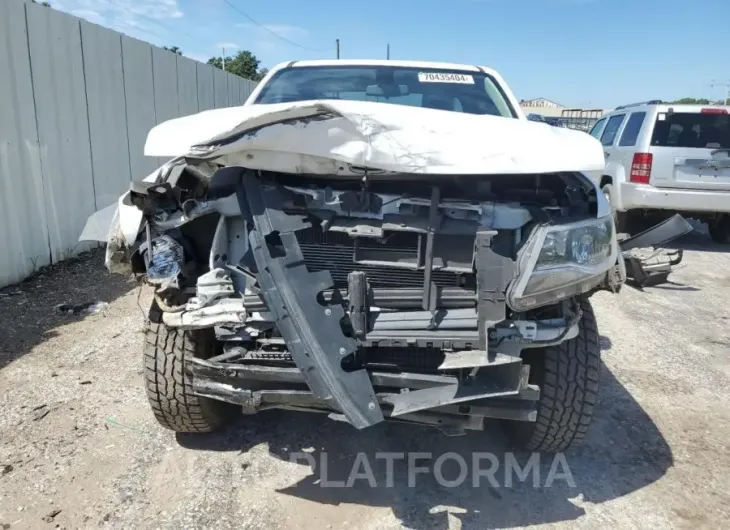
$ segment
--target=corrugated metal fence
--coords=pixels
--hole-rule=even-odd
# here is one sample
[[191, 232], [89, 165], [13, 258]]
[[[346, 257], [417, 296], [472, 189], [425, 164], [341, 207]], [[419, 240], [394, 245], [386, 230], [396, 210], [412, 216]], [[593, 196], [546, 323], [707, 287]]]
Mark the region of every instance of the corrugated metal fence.
[[49, 8], [21, 0], [0, 0], [0, 287], [23, 279], [37, 268], [69, 257], [89, 248], [76, 242], [88, 215], [113, 203], [128, 187], [131, 180], [144, 177], [165, 161], [143, 156], [143, 144], [151, 127], [169, 119], [210, 109], [244, 104], [255, 83]]

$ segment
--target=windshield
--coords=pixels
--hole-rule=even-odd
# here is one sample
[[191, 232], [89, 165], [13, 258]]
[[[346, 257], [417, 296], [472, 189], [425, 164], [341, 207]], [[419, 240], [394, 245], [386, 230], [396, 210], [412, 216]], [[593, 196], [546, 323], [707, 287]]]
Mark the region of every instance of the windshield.
[[659, 113], [651, 142], [653, 146], [668, 147], [697, 148], [730, 148], [730, 115], [723, 113], [719, 114], [711, 113], [686, 113], [677, 112], [673, 113]]
[[262, 89], [256, 100], [255, 104], [268, 104], [323, 99], [331, 99], [378, 102], [475, 114], [484, 114], [508, 117], [516, 116], [502, 89], [492, 77], [485, 73], [453, 70], [442, 70], [384, 66], [313, 66], [285, 68], [275, 74]]

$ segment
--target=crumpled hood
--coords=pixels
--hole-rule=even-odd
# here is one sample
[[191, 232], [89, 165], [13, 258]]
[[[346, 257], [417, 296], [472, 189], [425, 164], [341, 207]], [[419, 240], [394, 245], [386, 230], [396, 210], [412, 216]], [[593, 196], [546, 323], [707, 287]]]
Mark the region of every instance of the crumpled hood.
[[595, 138], [583, 132], [553, 127], [543, 123], [485, 115], [477, 115], [374, 102], [322, 100], [266, 105], [253, 105], [212, 110], [164, 122], [149, 131], [144, 155], [166, 157], [193, 155], [206, 158], [231, 157], [230, 161], [253, 169], [312, 174], [331, 174], [343, 171], [345, 165], [403, 173], [440, 174], [505, 174], [574, 171], [589, 172], [602, 171], [605, 163], [602, 146]]

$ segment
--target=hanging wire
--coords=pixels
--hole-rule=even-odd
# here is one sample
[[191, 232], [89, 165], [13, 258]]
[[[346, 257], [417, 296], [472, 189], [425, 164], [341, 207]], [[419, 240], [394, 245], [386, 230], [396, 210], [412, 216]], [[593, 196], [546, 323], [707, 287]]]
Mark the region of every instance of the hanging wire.
[[260, 23], [239, 8], [229, 0], [221, 0], [228, 5], [234, 10], [246, 18], [253, 24], [261, 28], [284, 42], [301, 49], [316, 52], [323, 52], [327, 50], [317, 49], [301, 45], [277, 33], [265, 25]]

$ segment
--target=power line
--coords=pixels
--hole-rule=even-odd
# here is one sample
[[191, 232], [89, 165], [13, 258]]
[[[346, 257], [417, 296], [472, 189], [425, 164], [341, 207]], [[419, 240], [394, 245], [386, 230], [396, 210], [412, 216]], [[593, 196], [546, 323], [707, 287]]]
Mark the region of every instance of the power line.
[[260, 23], [239, 8], [228, 0], [221, 0], [224, 2], [255, 25], [263, 29], [279, 39], [289, 44], [298, 48], [310, 51], [319, 52], [323, 52], [327, 50], [316, 49], [301, 45], [289, 39], [280, 35], [266, 26], [266, 25]]
[[[172, 28], [165, 25], [156, 19], [150, 17], [134, 11], [125, 6], [120, 4], [113, 0], [107, 0], [108, 3], [133, 15], [133, 16], [143, 18], [158, 25], [160, 27], [164, 29], [173, 33], [177, 32], [185, 34], [194, 40], [198, 40], [198, 37], [193, 36], [192, 34], [180, 28]], [[158, 35], [155, 35], [162, 40], [165, 40], [165, 38]]]

